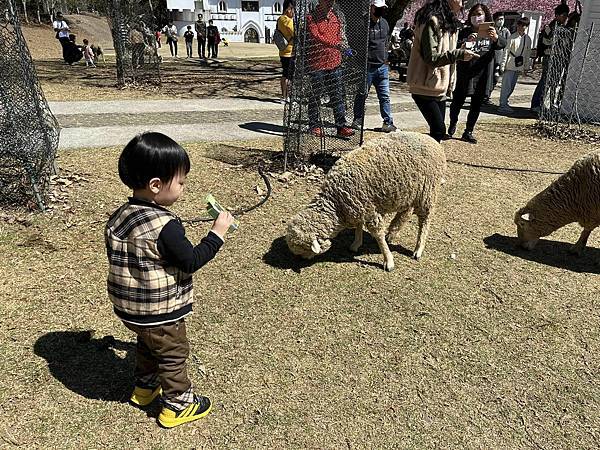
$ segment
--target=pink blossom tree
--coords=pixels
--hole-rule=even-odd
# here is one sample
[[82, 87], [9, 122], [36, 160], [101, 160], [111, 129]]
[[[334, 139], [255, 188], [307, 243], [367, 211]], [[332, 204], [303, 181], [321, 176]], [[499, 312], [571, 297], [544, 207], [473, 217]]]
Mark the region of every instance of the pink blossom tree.
[[[554, 9], [562, 0], [491, 0], [485, 1], [481, 3], [486, 3], [492, 12], [499, 11], [538, 11], [543, 13], [543, 21], [548, 22], [554, 18]], [[405, 8], [401, 23], [406, 22], [413, 23], [415, 14], [428, 0], [414, 0]], [[575, 8], [575, 0], [569, 0], [565, 2], [573, 9]]]

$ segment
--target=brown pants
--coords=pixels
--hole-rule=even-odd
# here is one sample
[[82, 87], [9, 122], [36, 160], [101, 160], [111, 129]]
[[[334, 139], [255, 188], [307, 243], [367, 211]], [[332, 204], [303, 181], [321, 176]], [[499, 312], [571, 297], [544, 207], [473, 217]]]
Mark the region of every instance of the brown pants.
[[191, 389], [191, 382], [187, 374], [186, 363], [190, 350], [186, 332], [185, 322], [183, 319], [177, 322], [153, 327], [143, 327], [127, 323], [124, 325], [137, 334], [136, 359], [135, 377], [137, 381], [150, 379], [153, 375], [157, 375], [163, 390], [163, 397], [166, 401], [179, 397]]

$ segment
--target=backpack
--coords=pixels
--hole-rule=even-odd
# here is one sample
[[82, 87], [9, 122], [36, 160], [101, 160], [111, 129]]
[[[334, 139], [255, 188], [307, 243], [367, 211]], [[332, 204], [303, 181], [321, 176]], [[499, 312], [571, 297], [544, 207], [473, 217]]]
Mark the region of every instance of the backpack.
[[277, 47], [280, 51], [284, 51], [287, 47], [289, 43], [287, 39], [285, 37], [279, 30], [280, 29], [276, 29], [274, 33], [272, 38], [273, 42]]

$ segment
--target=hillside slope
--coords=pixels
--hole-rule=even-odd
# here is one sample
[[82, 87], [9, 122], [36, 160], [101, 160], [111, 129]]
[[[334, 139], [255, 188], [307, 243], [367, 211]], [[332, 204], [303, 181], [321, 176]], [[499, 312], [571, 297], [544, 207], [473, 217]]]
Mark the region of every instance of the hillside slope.
[[[67, 15], [66, 19], [72, 31], [77, 37], [77, 42], [81, 43], [84, 38], [89, 40], [93, 44], [100, 45], [105, 49], [109, 49], [113, 47], [110, 31], [106, 18], [92, 15]], [[34, 59], [48, 59], [61, 58], [62, 54], [61, 46], [55, 37], [55, 33], [50, 25], [23, 25], [23, 32], [31, 53]]]

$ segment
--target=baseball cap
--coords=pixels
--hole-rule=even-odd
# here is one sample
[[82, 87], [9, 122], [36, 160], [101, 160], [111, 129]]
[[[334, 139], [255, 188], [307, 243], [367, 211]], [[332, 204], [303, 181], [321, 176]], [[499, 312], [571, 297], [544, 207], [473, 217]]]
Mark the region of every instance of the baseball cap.
[[386, 5], [385, 0], [371, 0], [371, 5], [377, 7], [386, 7]]

